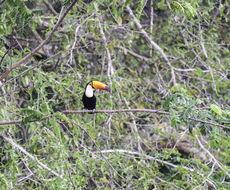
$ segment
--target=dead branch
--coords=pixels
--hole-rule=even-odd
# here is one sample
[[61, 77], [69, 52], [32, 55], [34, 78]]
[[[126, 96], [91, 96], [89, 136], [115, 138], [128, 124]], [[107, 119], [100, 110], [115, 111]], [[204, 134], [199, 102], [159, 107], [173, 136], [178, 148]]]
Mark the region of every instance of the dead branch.
[[230, 129], [230, 127], [216, 123], [206, 121], [195, 118], [187, 118], [190, 120], [198, 122], [208, 124], [206, 125], [211, 125], [216, 126], [227, 129]]
[[98, 20], [98, 24], [100, 29], [100, 33], [102, 37], [103, 41], [104, 47], [106, 51], [108, 62], [108, 71], [107, 69], [108, 77], [109, 77], [114, 74], [114, 70], [113, 68], [111, 56], [110, 52], [108, 48], [107, 40], [104, 33], [102, 26], [99, 19]]
[[151, 45], [152, 46], [157, 50], [164, 59], [169, 66], [171, 70], [171, 75], [174, 87], [176, 84], [176, 80], [175, 76], [174, 69], [163, 50], [158, 44], [154, 42], [151, 38], [143, 28], [138, 19], [137, 19], [129, 5], [127, 5], [126, 8], [128, 11], [133, 20], [138, 28], [145, 38]]
[[63, 176], [54, 171], [50, 168], [41, 162], [36, 158], [24, 149], [24, 148], [17, 144], [10, 138], [5, 135], [0, 133], [0, 137], [1, 135], [4, 139], [5, 140], [9, 143], [10, 143], [13, 148], [16, 149], [20, 151], [31, 159], [36, 162], [43, 168], [46, 170], [47, 170], [54, 175], [64, 180], [67, 180], [63, 178]]
[[[171, 163], [167, 161], [162, 160], [148, 155], [146, 154], [141, 153], [127, 150], [119, 149], [112, 149], [114, 150], [110, 149], [112, 150], [102, 150], [100, 151], [101, 155], [102, 153], [106, 154], [111, 153], [119, 153], [125, 155], [125, 154], [127, 155], [131, 155], [140, 157], [144, 159], [151, 160], [153, 160], [161, 164], [164, 164], [174, 168], [178, 168], [180, 167], [191, 172], [192, 172], [196, 171], [192, 168], [191, 168], [184, 166], [179, 165], [181, 166], [179, 166]], [[205, 180], [210, 184], [213, 186], [214, 185], [212, 181], [207, 178]], [[205, 176], [201, 173], [197, 173], [202, 177], [203, 177]]]
[[216, 159], [214, 155], [212, 155], [212, 154], [209, 150], [205, 148], [203, 144], [201, 142], [198, 136], [199, 135], [195, 135], [196, 139], [198, 143], [201, 148], [202, 149], [208, 154], [213, 161], [213, 163], [217, 165], [230, 179], [230, 173], [228, 173], [228, 170], [224, 168], [220, 162]]
[[0, 3], [1, 6], [5, 1], [6, 0], [2, 0]]
[[10, 68], [5, 71], [0, 77], [0, 81], [2, 81], [6, 79], [10, 72], [14, 69], [19, 67], [24, 63], [27, 61], [36, 53], [46, 44], [50, 41], [54, 33], [60, 25], [63, 20], [67, 14], [72, 8], [75, 4], [76, 4], [77, 0], [74, 0], [71, 4], [66, 10], [63, 14], [59, 19], [55, 26], [54, 26], [52, 31], [51, 31], [47, 37], [40, 45], [31, 51], [31, 53], [26, 56], [19, 61], [19, 62], [15, 64]]
[[35, 65], [32, 67], [24, 71], [18, 75], [12, 78], [11, 78], [4, 83], [1, 84], [0, 82], [0, 85], [1, 87], [16, 79], [21, 76], [22, 76], [26, 73], [44, 64], [51, 59], [56, 57], [62, 53], [58, 53], [54, 55], [53, 55], [45, 60], [39, 64]]
[[[120, 149], [116, 149], [112, 150], [112, 149], [110, 150], [101, 150], [100, 153], [116, 153], [127, 154], [141, 157], [145, 159], [152, 160], [153, 160], [160, 163], [161, 164], [163, 163], [164, 164], [174, 168], [178, 168], [178, 166], [171, 163], [167, 161], [161, 160], [143, 153], [135, 152], [127, 150]], [[194, 172], [194, 169], [186, 167], [187, 166], [183, 166], [183, 168], [190, 171], [190, 172]], [[181, 165], [180, 167], [182, 167]]]
[[43, 1], [43, 2], [52, 13], [52, 14], [56, 16], [58, 14], [55, 10], [50, 2], [46, 0], [47, 1]]

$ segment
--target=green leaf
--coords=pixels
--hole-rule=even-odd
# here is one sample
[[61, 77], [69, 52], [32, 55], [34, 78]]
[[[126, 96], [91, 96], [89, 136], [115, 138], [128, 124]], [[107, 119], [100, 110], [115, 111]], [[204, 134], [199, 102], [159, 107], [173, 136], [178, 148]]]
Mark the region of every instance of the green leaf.
[[49, 121], [54, 130], [56, 136], [60, 141], [61, 139], [61, 132], [59, 127], [57, 123], [55, 118], [51, 118]]
[[95, 11], [98, 12], [99, 11], [97, 2], [95, 0], [93, 3]]
[[210, 107], [213, 112], [220, 116], [223, 114], [221, 113], [223, 113], [221, 108], [214, 104], [211, 104]]
[[159, 9], [164, 10], [165, 8], [165, 0], [161, 0], [157, 5]]
[[22, 119], [22, 124], [25, 125], [25, 124], [30, 122], [33, 121], [42, 120], [40, 119], [44, 116], [43, 113], [42, 113], [39, 111], [31, 109], [24, 109], [21, 111], [27, 115], [27, 116]]
[[40, 106], [40, 108], [43, 114], [45, 115], [49, 115], [50, 114], [48, 105], [47, 104], [45, 101], [43, 101]]
[[192, 72], [199, 77], [202, 77], [203, 75], [202, 69], [201, 69], [198, 67], [197, 69]]
[[63, 114], [59, 112], [55, 113], [53, 115], [63, 121], [70, 122], [71, 122], [71, 119], [70, 119]]

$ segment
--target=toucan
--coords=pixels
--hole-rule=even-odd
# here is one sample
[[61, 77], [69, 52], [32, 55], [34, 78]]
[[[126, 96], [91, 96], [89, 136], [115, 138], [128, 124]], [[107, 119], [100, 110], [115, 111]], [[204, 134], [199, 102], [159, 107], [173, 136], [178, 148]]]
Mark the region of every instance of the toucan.
[[85, 91], [83, 95], [82, 100], [84, 107], [84, 109], [89, 110], [95, 110], [96, 108], [96, 98], [94, 94], [94, 91], [97, 89], [105, 90], [111, 93], [112, 95], [112, 92], [108, 85], [105, 84], [101, 82], [97, 81], [93, 81], [95, 80], [88, 82], [85, 88]]

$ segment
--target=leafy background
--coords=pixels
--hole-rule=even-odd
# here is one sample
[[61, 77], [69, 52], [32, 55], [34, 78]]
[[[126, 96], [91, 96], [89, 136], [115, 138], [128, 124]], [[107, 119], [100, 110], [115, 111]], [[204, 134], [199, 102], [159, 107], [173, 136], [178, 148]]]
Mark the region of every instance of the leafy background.
[[[230, 12], [230, 5], [228, 1], [217, 1], [197, 0], [193, 1], [177, 0], [161, 0], [121, 1], [96, 0], [92, 1], [78, 1], [67, 15], [52, 37], [34, 56], [21, 66], [12, 70], [6, 79], [1, 81], [0, 98], [0, 172], [0, 185], [2, 189], [229, 189], [230, 183], [230, 74], [229, 26]], [[0, 74], [4, 73], [9, 68], [17, 63], [45, 40], [71, 1], [28, 1], [10, 0], [0, 2]], [[111, 86], [113, 93], [97, 92], [97, 109], [113, 110], [128, 109], [151, 109], [164, 111], [164, 114], [144, 112], [131, 112], [86, 114], [63, 113], [64, 110], [82, 110], [81, 98], [86, 84], [92, 79], [104, 82]], [[144, 32], [160, 48], [158, 49], [149, 41]], [[137, 22], [141, 24], [141, 29], [137, 26]]]

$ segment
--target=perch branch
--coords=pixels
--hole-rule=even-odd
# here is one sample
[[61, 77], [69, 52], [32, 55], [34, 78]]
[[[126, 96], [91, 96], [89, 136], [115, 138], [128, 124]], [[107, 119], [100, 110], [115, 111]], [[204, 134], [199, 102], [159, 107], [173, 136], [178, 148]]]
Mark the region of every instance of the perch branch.
[[169, 115], [169, 113], [164, 111], [151, 109], [121, 109], [117, 110], [93, 110], [95, 111], [89, 110], [66, 110], [61, 112], [65, 114], [72, 113], [78, 114], [81, 113], [114, 113], [129, 112], [134, 112], [132, 113], [139, 112], [151, 113], [164, 114]]
[[[154, 113], [158, 114], [171, 115], [169, 114], [171, 113], [160, 110], [150, 109], [122, 109], [118, 110], [66, 110], [61, 112], [61, 113], [66, 114], [75, 114], [92, 113], [116, 113], [129, 112], [138, 113], [136, 112], [149, 113]], [[220, 127], [225, 128], [230, 130], [230, 127], [216, 123], [206, 121], [194, 118], [187, 118], [190, 120], [196, 121], [198, 122], [208, 124], [206, 125], [211, 125]], [[12, 121], [6, 121], [0, 122], [0, 126], [2, 125], [6, 125], [19, 124], [23, 121], [21, 120], [14, 120]], [[41, 120], [34, 120], [29, 122], [34, 122], [41, 121], [47, 119], [51, 117], [53, 117], [52, 113], [51, 115], [44, 116]]]
[[70, 11], [77, 1], [78, 0], [74, 0], [71, 4], [66, 10], [62, 16], [61, 16], [51, 32], [49, 34], [45, 40], [39, 45], [34, 49], [32, 50], [30, 54], [29, 54], [23, 58], [17, 63], [15, 64], [4, 72], [0, 77], [0, 81], [2, 81], [7, 78], [7, 77], [12, 70], [19, 67], [24, 63], [27, 61], [36, 53], [46, 44], [50, 41], [54, 33], [60, 25], [63, 20], [69, 11]]

